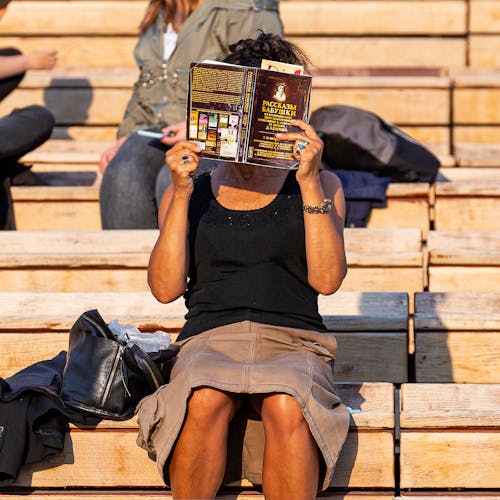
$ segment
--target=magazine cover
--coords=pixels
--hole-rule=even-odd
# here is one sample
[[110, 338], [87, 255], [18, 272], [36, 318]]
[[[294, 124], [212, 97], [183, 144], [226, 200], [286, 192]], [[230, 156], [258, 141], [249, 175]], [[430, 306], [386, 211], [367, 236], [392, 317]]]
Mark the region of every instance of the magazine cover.
[[286, 73], [275, 69], [269, 70], [209, 61], [191, 64], [187, 116], [188, 139], [194, 141], [203, 151], [199, 155], [210, 159], [250, 163], [264, 166], [289, 169], [297, 167], [298, 163], [293, 156], [293, 141], [289, 142], [278, 141], [274, 135], [279, 132], [288, 132], [299, 130], [289, 124], [293, 118], [307, 119], [312, 77], [295, 73], [302, 70], [300, 66], [287, 65]]

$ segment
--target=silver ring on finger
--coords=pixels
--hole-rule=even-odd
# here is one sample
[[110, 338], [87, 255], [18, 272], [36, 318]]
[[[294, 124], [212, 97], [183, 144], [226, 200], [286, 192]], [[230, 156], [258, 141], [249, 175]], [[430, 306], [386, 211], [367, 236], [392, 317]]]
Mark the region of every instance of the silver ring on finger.
[[299, 154], [301, 153], [303, 149], [309, 145], [309, 142], [304, 140], [302, 140], [298, 142], [298, 147], [297, 145], [296, 153]]
[[183, 155], [181, 159], [182, 164], [186, 164], [190, 162], [191, 158], [191, 157], [187, 155]]

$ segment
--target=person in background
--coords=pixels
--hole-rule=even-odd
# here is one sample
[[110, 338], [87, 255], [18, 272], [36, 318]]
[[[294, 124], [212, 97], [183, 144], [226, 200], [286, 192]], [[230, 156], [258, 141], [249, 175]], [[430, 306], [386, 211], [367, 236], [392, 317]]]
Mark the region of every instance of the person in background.
[[[298, 170], [275, 169], [243, 163], [221, 162], [214, 170], [198, 175], [200, 149], [194, 142], [180, 141], [166, 153], [166, 162], [172, 174], [172, 183], [164, 194], [159, 213], [160, 234], [150, 257], [148, 279], [153, 295], [161, 302], [170, 302], [184, 295], [189, 313], [177, 341], [180, 349], [168, 383], [140, 402], [138, 410], [139, 434], [137, 444], [156, 456], [157, 464], [175, 499], [213, 499], [223, 481], [246, 479], [262, 485], [266, 500], [315, 500], [318, 488], [327, 488], [349, 427], [349, 413], [335, 392], [333, 374], [336, 340], [327, 330], [318, 311], [317, 294], [332, 294], [340, 287], [347, 270], [343, 237], [344, 199], [339, 179], [331, 171], [320, 170], [323, 143], [311, 126], [302, 120], [291, 121], [301, 131], [276, 134], [278, 140], [293, 141]], [[226, 62], [259, 68], [262, 58], [307, 66], [307, 61], [296, 46], [275, 35], [262, 33], [257, 39], [241, 40], [231, 46]]]
[[[124, 118], [118, 129], [118, 139], [115, 145], [103, 153], [99, 164], [103, 177], [100, 193], [101, 220], [103, 229], [136, 229], [157, 227], [157, 209], [164, 191], [171, 181], [169, 171], [165, 166], [165, 150], [186, 136], [186, 113], [189, 67], [191, 62], [208, 59], [221, 60], [228, 54], [229, 45], [242, 37], [252, 37], [257, 35], [259, 30], [282, 34], [282, 26], [278, 9], [278, 0], [151, 0], [140, 25], [140, 34], [134, 54], [141, 72], [125, 112]], [[163, 132], [167, 136], [162, 141], [140, 136], [135, 131], [142, 128]]]
[[[37, 105], [33, 105], [18, 109], [14, 109], [9, 115], [0, 118], [0, 229], [15, 229], [15, 224], [10, 196], [10, 185], [35, 185], [44, 184], [43, 180], [26, 166], [19, 163], [19, 159], [46, 141], [51, 135], [55, 122], [54, 118], [50, 111], [44, 107]], [[53, 50], [39, 50], [24, 55], [17, 48], [1, 48], [0, 53], [0, 101], [9, 95], [19, 84], [27, 71], [34, 70], [53, 69], [57, 61], [57, 52]], [[4, 15], [11, 0], [0, 0], [0, 20]]]

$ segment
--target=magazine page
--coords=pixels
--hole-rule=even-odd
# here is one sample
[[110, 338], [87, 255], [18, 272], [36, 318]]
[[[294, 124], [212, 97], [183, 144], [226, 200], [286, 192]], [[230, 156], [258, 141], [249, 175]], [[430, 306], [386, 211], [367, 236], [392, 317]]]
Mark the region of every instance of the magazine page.
[[241, 137], [245, 134], [242, 129], [245, 106], [245, 90], [248, 84], [248, 68], [235, 65], [212, 63], [193, 63], [191, 66], [187, 117], [188, 139], [194, 141], [202, 149], [201, 156], [213, 159], [224, 159], [234, 161], [241, 161], [240, 150]]

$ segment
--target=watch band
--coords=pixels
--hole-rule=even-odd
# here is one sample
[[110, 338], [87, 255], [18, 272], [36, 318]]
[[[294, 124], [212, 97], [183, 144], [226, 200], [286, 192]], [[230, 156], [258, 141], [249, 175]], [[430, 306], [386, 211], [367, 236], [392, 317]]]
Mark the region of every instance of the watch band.
[[328, 213], [331, 211], [332, 205], [332, 200], [327, 198], [326, 198], [320, 203], [322, 204], [314, 206], [308, 205], [304, 205], [303, 207], [303, 211], [307, 213], [316, 214]]

